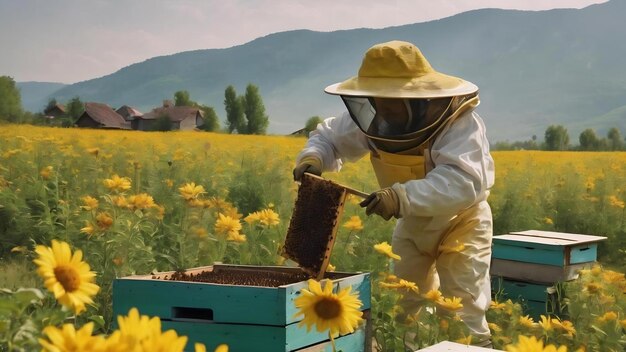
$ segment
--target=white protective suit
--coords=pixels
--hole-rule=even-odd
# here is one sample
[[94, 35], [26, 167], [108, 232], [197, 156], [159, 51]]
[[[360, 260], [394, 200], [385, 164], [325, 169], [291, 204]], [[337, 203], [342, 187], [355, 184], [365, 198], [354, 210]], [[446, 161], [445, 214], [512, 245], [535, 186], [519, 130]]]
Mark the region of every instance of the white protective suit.
[[[400, 215], [392, 239], [392, 249], [402, 259], [395, 264], [395, 273], [399, 277], [416, 283], [422, 293], [439, 288], [445, 297], [461, 297], [463, 306], [460, 315], [474, 337], [477, 345], [489, 344], [490, 332], [484, 315], [491, 302], [489, 270], [491, 253], [492, 225], [491, 211], [486, 200], [494, 181], [494, 163], [490, 154], [483, 121], [472, 109], [461, 114], [454, 122], [445, 126], [428, 145], [424, 152], [426, 178], [393, 183], [392, 188], [398, 194], [400, 205]], [[322, 160], [323, 171], [339, 171], [343, 163], [355, 161], [376, 149], [367, 136], [358, 128], [346, 112], [343, 116], [325, 119], [311, 134], [305, 147], [297, 157], [297, 162], [306, 157], [314, 156]], [[415, 312], [423, 298], [416, 294], [406, 295], [402, 305], [408, 314]], [[459, 252], [451, 248], [465, 245]]]

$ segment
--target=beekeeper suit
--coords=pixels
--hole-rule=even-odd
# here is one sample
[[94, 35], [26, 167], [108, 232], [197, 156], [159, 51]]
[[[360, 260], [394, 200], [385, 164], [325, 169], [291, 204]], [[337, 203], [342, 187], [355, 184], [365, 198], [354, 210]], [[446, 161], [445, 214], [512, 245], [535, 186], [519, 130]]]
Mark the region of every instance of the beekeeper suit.
[[[486, 199], [494, 182], [494, 163], [490, 154], [483, 121], [473, 109], [479, 104], [478, 88], [470, 82], [435, 71], [415, 45], [406, 42], [392, 41], [373, 46], [366, 52], [357, 76], [325, 88], [325, 92], [340, 96], [347, 107], [347, 113], [324, 120], [311, 134], [304, 148], [297, 157], [294, 178], [298, 181], [306, 171], [319, 175], [324, 171], [338, 171], [344, 162], [356, 161], [368, 153], [381, 189], [373, 193], [361, 203], [368, 215], [375, 213], [387, 220], [393, 217], [398, 219], [392, 238], [392, 250], [402, 258], [395, 265], [396, 276], [416, 283], [422, 293], [439, 288], [446, 297], [461, 297], [463, 306], [460, 315], [473, 336], [473, 345], [489, 345], [490, 333], [485, 316], [491, 300], [489, 274], [492, 234], [492, 214]], [[404, 296], [402, 305], [407, 313], [415, 312], [423, 301], [419, 294]]]

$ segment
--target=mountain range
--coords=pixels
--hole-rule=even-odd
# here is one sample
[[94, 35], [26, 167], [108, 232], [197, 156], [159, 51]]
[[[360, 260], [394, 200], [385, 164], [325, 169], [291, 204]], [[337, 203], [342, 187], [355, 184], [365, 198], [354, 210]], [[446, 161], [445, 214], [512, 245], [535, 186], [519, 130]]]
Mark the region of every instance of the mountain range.
[[287, 134], [303, 127], [310, 116], [334, 116], [344, 111], [340, 98], [323, 93], [323, 87], [356, 75], [365, 51], [374, 44], [391, 40], [404, 40], [416, 44], [437, 71], [465, 78], [480, 87], [481, 105], [476, 109], [486, 122], [490, 141], [530, 139], [534, 134], [541, 138], [550, 124], [564, 124], [574, 141], [583, 129], [592, 128], [602, 135], [611, 127], [618, 127], [626, 134], [626, 41], [623, 36], [626, 32], [626, 0], [613, 0], [581, 9], [556, 9], [544, 11], [527, 11], [492, 9], [480, 9], [433, 21], [380, 29], [357, 29], [327, 32], [299, 30], [271, 34], [241, 45], [223, 49], [196, 50], [152, 58], [123, 68], [109, 75], [65, 86], [38, 96], [20, 83], [25, 108], [40, 111], [50, 97], [62, 103], [77, 95], [84, 101], [104, 102], [115, 108], [124, 105], [133, 106], [146, 113], [179, 90], [189, 90], [192, 99], [214, 107], [221, 120], [225, 119], [223, 100], [225, 87], [232, 84], [241, 95], [249, 83], [259, 86], [270, 120], [269, 133]]

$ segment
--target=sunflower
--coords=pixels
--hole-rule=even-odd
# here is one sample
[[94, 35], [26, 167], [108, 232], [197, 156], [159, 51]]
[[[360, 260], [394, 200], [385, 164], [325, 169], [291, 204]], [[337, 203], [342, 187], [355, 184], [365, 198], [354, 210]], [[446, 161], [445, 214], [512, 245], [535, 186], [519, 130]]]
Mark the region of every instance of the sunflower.
[[96, 209], [99, 205], [99, 203], [97, 199], [90, 196], [86, 196], [81, 198], [82, 201], [84, 205], [80, 207], [82, 208], [82, 209], [87, 211]]
[[136, 308], [132, 308], [129, 312], [128, 316], [118, 316], [118, 321], [119, 329], [113, 332], [106, 341], [108, 352], [136, 351], [167, 352], [182, 352], [187, 342], [187, 336], [178, 336], [174, 330], [170, 330], [162, 332], [160, 318], [156, 317], [151, 318], [145, 315], [140, 315]]
[[187, 183], [178, 189], [182, 197], [187, 201], [198, 198], [199, 195], [205, 193], [205, 190], [203, 186], [199, 185], [197, 185], [193, 182], [189, 183]]
[[39, 244], [35, 250], [39, 257], [33, 261], [38, 267], [37, 272], [44, 280], [44, 284], [48, 290], [52, 292], [57, 300], [65, 306], [72, 309], [78, 314], [85, 310], [85, 304], [89, 304], [93, 303], [92, 297], [99, 291], [99, 286], [93, 283], [96, 274], [92, 271], [87, 263], [82, 261], [82, 251], [78, 250], [72, 255], [69, 243], [52, 240], [52, 247], [46, 247]]
[[362, 320], [362, 312], [358, 310], [362, 305], [356, 293], [351, 293], [351, 287], [346, 287], [336, 294], [332, 293], [333, 285], [331, 280], [327, 281], [323, 291], [320, 282], [311, 279], [308, 281], [309, 289], [302, 289], [302, 295], [294, 300], [295, 305], [299, 310], [295, 316], [304, 315], [303, 319], [299, 322], [299, 326], [306, 325], [308, 332], [314, 324], [317, 331], [322, 332], [328, 330], [331, 338], [339, 334], [345, 334], [352, 333]]
[[237, 220], [229, 216], [223, 215], [222, 213], [218, 213], [218, 218], [215, 224], [215, 229], [216, 233], [221, 234], [238, 234], [242, 227], [241, 223]]
[[47, 339], [40, 338], [39, 342], [42, 347], [42, 351], [46, 352], [69, 351], [89, 351], [98, 352], [104, 350], [104, 345], [105, 339], [101, 336], [92, 336], [94, 324], [95, 323], [91, 322], [84, 325], [77, 331], [73, 324], [65, 324], [60, 328], [53, 326], [48, 326], [43, 329], [43, 334], [47, 336]]
[[354, 216], [351, 216], [349, 220], [345, 223], [344, 222], [343, 227], [351, 231], [359, 231], [363, 229], [364, 228], [361, 219], [358, 215]]
[[374, 245], [374, 249], [378, 252], [382, 254], [386, 255], [390, 258], [397, 260], [400, 260], [401, 258], [400, 256], [392, 252], [392, 247], [386, 241], [381, 243]]
[[395, 289], [405, 289], [408, 291], [412, 291], [417, 294], [419, 290], [416, 284], [413, 282], [401, 279], [397, 282], [390, 283], [384, 282], [380, 282], [379, 284], [381, 287]]
[[537, 324], [538, 323], [534, 322], [533, 318], [528, 315], [524, 316], [520, 316], [518, 321], [520, 325], [521, 325], [527, 328], [533, 328], [537, 326]]
[[158, 207], [157, 206], [154, 201], [153, 197], [145, 193], [142, 193], [128, 197], [129, 209], [146, 209], [154, 207]]
[[557, 348], [555, 345], [549, 345], [544, 347], [544, 343], [542, 340], [538, 340], [535, 336], [528, 337], [526, 336], [520, 335], [516, 344], [506, 346], [506, 351], [511, 352], [567, 352], [567, 347], [563, 346]]
[[[194, 348], [195, 352], [207, 352], [206, 347], [204, 344], [200, 343], [195, 343]], [[228, 345], [224, 344], [220, 344], [215, 350], [215, 352], [228, 352]]]
[[259, 213], [259, 220], [262, 225], [268, 227], [277, 225], [280, 223], [280, 219], [278, 214], [271, 209], [267, 209], [261, 210]]
[[425, 298], [432, 302], [438, 302], [442, 300], [443, 299], [443, 295], [439, 290], [433, 289], [434, 290], [430, 290], [425, 294], [424, 295]]
[[115, 174], [110, 178], [112, 179], [104, 179], [103, 183], [109, 190], [114, 191], [118, 191], [122, 192], [130, 189], [131, 187], [131, 182], [130, 178], [126, 177], [121, 177]]
[[445, 298], [436, 302], [439, 306], [447, 310], [452, 311], [460, 310], [464, 306], [461, 302], [461, 298], [455, 297], [451, 298]]

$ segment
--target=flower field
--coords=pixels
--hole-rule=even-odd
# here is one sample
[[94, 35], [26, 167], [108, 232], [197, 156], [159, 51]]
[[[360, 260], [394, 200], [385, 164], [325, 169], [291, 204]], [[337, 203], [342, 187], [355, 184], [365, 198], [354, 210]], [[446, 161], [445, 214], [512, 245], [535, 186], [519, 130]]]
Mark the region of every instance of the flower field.
[[[0, 130], [0, 286], [6, 289], [0, 293], [0, 350], [33, 350], [73, 338], [106, 350], [107, 341], [118, 344], [143, 323], [153, 334], [150, 341], [162, 341], [161, 346], [185, 346], [180, 337], [160, 332], [160, 325], [132, 310], [115, 332], [112, 327], [111, 284], [115, 277], [196, 267], [216, 262], [262, 265], [284, 265], [284, 259], [277, 254], [285, 236], [297, 191], [291, 173], [296, 155], [305, 142], [303, 138], [272, 136], [230, 135], [199, 132], [163, 132], [107, 131], [3, 125]], [[568, 317], [544, 317], [538, 322], [522, 314], [521, 305], [495, 299], [488, 314], [496, 348], [525, 351], [523, 345], [544, 345], [564, 346], [570, 351], [622, 351], [625, 345], [626, 313], [626, 233], [625, 218], [626, 184], [626, 153], [540, 152], [493, 152], [496, 163], [496, 184], [489, 199], [494, 215], [494, 234], [533, 229], [607, 236], [599, 248], [599, 266], [583, 272], [578, 280], [566, 284]], [[372, 295], [374, 331], [380, 349], [386, 351], [401, 350], [407, 340], [421, 348], [443, 340], [469, 342], [467, 333], [455, 313], [462, 304], [453, 297], [441, 297], [440, 292], [421, 292], [432, 306], [400, 325], [394, 320], [398, 310], [396, 303], [403, 290], [419, 290], [414, 284], [395, 278], [390, 272], [395, 256], [384, 242], [390, 242], [393, 224], [376, 217], [366, 217], [355, 197], [347, 204], [330, 262], [337, 271], [372, 271]], [[327, 173], [326, 177], [369, 193], [378, 188], [366, 157], [336, 173]], [[437, 308], [450, 314], [432, 314]], [[518, 335], [533, 337], [521, 339], [517, 346]]]

